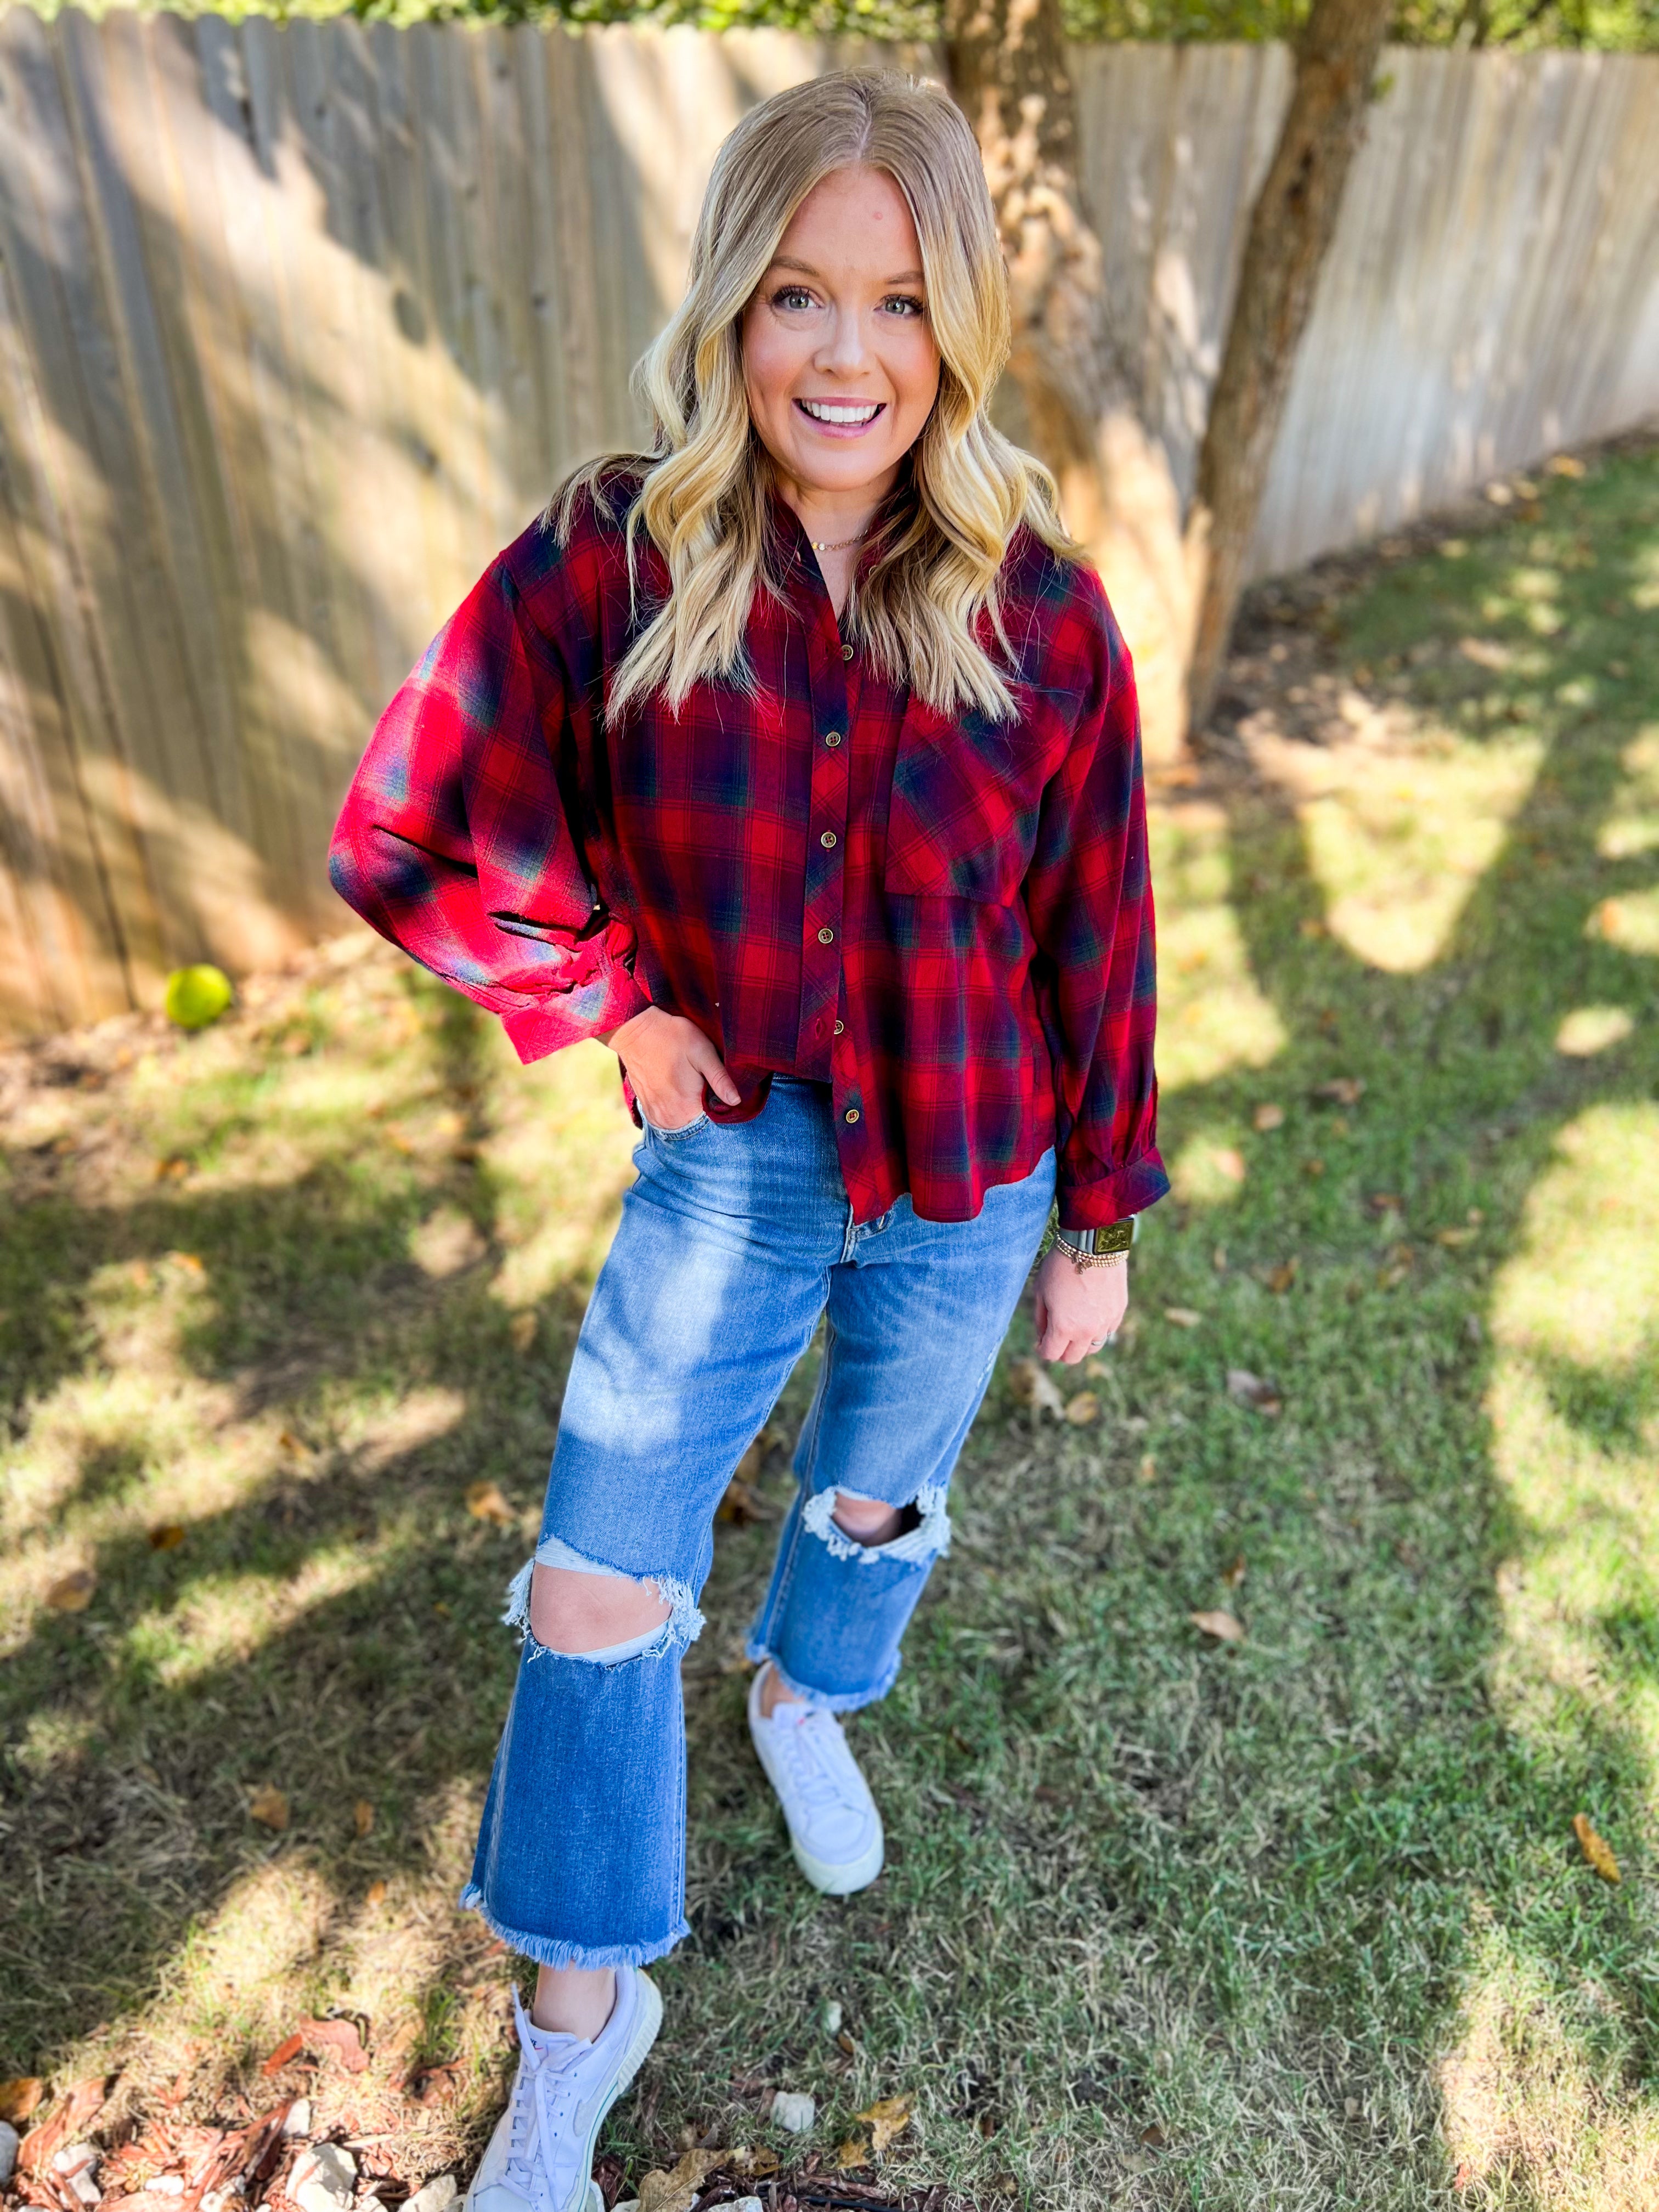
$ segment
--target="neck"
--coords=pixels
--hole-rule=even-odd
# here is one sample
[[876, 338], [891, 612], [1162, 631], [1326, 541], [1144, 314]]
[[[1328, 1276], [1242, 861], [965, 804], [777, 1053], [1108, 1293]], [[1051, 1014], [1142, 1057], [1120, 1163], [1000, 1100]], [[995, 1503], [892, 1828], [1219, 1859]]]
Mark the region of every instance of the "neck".
[[890, 470], [878, 478], [854, 490], [828, 492], [778, 476], [779, 495], [799, 519], [811, 542], [836, 545], [863, 537], [897, 473]]

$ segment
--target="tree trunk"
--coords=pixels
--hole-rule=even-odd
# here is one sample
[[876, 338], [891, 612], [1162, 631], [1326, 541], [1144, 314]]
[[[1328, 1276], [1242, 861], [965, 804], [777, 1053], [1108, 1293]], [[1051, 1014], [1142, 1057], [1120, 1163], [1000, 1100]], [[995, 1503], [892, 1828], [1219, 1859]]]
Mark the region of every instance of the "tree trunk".
[[1058, 0], [943, 0], [944, 44], [951, 88], [976, 131], [1009, 266], [1013, 331], [1010, 370], [1020, 419], [1008, 426], [1055, 471], [1068, 524], [1098, 565], [1135, 659], [1148, 755], [1173, 755], [1184, 735], [1185, 667], [1193, 604], [1182, 544], [1180, 501], [1162, 446], [1142, 428], [1140, 382], [1115, 339], [1098, 242], [1082, 208], [1078, 186], [1077, 114]]
[[977, 135], [1008, 260], [1014, 324], [1010, 371], [1020, 402], [1024, 440], [1055, 471], [1068, 524], [1097, 560], [1135, 656], [1149, 757], [1170, 756], [1211, 703], [1299, 338], [1355, 148], [1392, 0], [1316, 0], [1297, 50], [1296, 81], [1278, 149], [1252, 215], [1239, 288], [1200, 461], [1197, 498], [1185, 528], [1166, 453], [1145, 424], [1141, 383], [1115, 340], [1098, 243], [1083, 210], [1078, 184], [1078, 125], [1059, 0], [943, 0], [944, 46], [951, 87]]
[[1376, 69], [1392, 10], [1392, 0], [1316, 0], [1297, 48], [1294, 88], [1275, 154], [1252, 212], [1237, 295], [1200, 457], [1188, 539], [1201, 549], [1203, 577], [1188, 678], [1188, 708], [1193, 726], [1201, 726], [1212, 707], [1243, 582], [1244, 567], [1302, 336], [1311, 308], [1318, 274], [1334, 233], [1349, 170], [1360, 144]]

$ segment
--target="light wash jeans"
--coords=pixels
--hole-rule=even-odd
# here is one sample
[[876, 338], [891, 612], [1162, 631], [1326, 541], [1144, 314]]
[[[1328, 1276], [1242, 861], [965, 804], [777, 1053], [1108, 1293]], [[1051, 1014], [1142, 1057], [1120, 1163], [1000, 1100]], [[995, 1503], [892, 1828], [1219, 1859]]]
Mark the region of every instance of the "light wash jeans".
[[[662, 1631], [634, 1656], [612, 1663], [546, 1649], [528, 1631], [529, 1565], [515, 1580], [508, 1619], [525, 1631], [519, 1675], [489, 1790], [466, 1903], [516, 1950], [547, 1966], [641, 1964], [667, 1953], [689, 1931], [684, 1913], [685, 1785], [680, 1656], [703, 1626], [696, 1599], [712, 1564], [714, 1515], [728, 1480], [828, 1311], [823, 1372], [794, 1455], [798, 1488], [748, 1650], [774, 1663], [787, 1686], [830, 1708], [848, 1711], [884, 1696], [898, 1672], [900, 1641], [933, 1562], [948, 1547], [947, 1486], [1040, 1240], [1054, 1190], [1052, 1152], [1026, 1180], [992, 1188], [975, 1220], [941, 1224], [916, 1218], [908, 1196], [873, 1223], [854, 1227], [837, 1161], [827, 1086], [780, 1079], [753, 1121], [644, 1133], [617, 1233], [582, 1323], [564, 1400], [536, 1559], [650, 1583], [672, 1607]], [[857, 1544], [831, 1519], [840, 1490], [910, 1510], [902, 1532], [879, 1547]]]

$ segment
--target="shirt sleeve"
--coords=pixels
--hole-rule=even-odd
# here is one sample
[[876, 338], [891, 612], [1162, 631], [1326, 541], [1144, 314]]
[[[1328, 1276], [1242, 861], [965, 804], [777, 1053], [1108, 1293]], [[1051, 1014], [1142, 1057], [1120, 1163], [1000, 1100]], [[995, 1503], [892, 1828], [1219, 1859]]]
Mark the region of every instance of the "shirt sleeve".
[[588, 880], [564, 805], [555, 764], [567, 717], [568, 679], [557, 653], [530, 623], [507, 563], [498, 559], [444, 627], [380, 718], [345, 799], [331, 848], [330, 877], [337, 892], [369, 925], [465, 994], [498, 1014], [520, 1058], [528, 1063], [576, 1041], [608, 1031], [651, 1003], [632, 975], [635, 939], [630, 925], [605, 910]]
[[1101, 1226], [1150, 1206], [1170, 1189], [1156, 1141], [1157, 1088], [1153, 1061], [1156, 1001], [1155, 939], [1138, 708], [1130, 658], [1092, 573], [1083, 572], [1079, 613], [1092, 633], [1082, 658], [1089, 673], [1067, 756], [1045, 790], [1033, 859], [1024, 883], [1027, 909], [1039, 952], [1034, 972], [1055, 1074], [1057, 1194], [1060, 1225], [1073, 1230]]

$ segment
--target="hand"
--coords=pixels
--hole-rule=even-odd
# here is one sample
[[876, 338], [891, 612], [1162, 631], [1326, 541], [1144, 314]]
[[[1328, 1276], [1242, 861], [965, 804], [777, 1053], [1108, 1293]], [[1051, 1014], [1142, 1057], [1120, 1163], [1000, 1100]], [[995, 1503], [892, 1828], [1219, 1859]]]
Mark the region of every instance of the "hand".
[[1121, 1264], [1078, 1269], [1060, 1244], [1054, 1245], [1040, 1264], [1035, 1289], [1033, 1315], [1039, 1357], [1046, 1360], [1077, 1364], [1121, 1326], [1128, 1302], [1127, 1266]]
[[650, 1006], [601, 1038], [624, 1064], [630, 1085], [645, 1119], [659, 1129], [670, 1131], [686, 1127], [702, 1112], [704, 1083], [725, 1105], [739, 1104], [741, 1095], [712, 1042], [694, 1022]]

